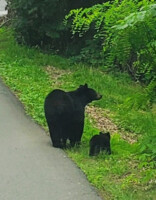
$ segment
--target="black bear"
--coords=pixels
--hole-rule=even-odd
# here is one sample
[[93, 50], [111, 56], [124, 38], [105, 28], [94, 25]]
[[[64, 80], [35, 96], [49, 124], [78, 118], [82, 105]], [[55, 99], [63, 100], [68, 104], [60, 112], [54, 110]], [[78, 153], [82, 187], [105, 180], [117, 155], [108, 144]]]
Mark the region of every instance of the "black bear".
[[90, 147], [89, 156], [94, 156], [99, 154], [101, 150], [102, 151], [106, 151], [109, 154], [111, 154], [110, 139], [110, 134], [109, 132], [105, 133], [100, 132], [99, 135], [94, 135], [90, 140]]
[[84, 119], [85, 115], [84, 114], [86, 105], [94, 100], [98, 100], [102, 98], [102, 95], [98, 94], [94, 89], [88, 88], [87, 84], [83, 85], [80, 85], [79, 88], [73, 91], [66, 92], [58, 89], [54, 90], [50, 93], [49, 93], [45, 99], [44, 107], [46, 120], [48, 125], [51, 138], [54, 147], [63, 148], [65, 148], [67, 139], [69, 139], [71, 147], [72, 146], [73, 146], [80, 143], [83, 131], [84, 125]]

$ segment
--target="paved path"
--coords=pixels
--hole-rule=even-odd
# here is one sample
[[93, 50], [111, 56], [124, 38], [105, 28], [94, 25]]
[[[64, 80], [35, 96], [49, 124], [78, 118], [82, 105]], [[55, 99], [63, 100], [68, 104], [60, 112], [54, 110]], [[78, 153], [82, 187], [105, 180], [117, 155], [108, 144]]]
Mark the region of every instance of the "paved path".
[[0, 17], [6, 15], [7, 15], [7, 11], [5, 9], [6, 4], [7, 5], [5, 0], [0, 0]]
[[0, 200], [99, 200], [101, 199], [96, 193], [93, 187], [90, 186], [84, 175], [70, 159], [66, 155], [64, 151], [52, 147], [49, 136], [46, 135], [43, 129], [33, 122], [29, 117], [25, 115], [22, 105], [2, 83], [0, 79]]

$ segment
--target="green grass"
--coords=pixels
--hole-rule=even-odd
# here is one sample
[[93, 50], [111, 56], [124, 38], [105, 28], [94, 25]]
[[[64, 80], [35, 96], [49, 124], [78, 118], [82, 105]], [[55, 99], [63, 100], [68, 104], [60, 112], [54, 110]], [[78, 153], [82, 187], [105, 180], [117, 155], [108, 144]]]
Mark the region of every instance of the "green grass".
[[[107, 74], [99, 69], [90, 68], [82, 65], [72, 65], [69, 60], [55, 55], [42, 54], [39, 50], [17, 45], [10, 30], [6, 29], [0, 29], [0, 75], [4, 81], [18, 97], [24, 105], [26, 112], [30, 116], [47, 130], [47, 127], [44, 115], [43, 106], [45, 96], [53, 89], [57, 87], [66, 90], [73, 90], [81, 84], [88, 83], [89, 86], [94, 88], [103, 95], [102, 100], [92, 103], [94, 105], [102, 108], [108, 111], [110, 117], [118, 126], [127, 130], [132, 134], [134, 132], [138, 134], [139, 141], [134, 144], [130, 144], [121, 138], [119, 133], [112, 135], [111, 143], [112, 149], [112, 155], [108, 156], [101, 153], [99, 156], [92, 158], [88, 156], [88, 152], [89, 138], [100, 131], [90, 122], [89, 116], [86, 117], [85, 126], [81, 147], [67, 150], [67, 154], [71, 157], [84, 172], [91, 183], [97, 188], [104, 199], [143, 200], [156, 199], [155, 180], [156, 176], [155, 167], [155, 162], [152, 160], [154, 152], [156, 133], [156, 115], [155, 104], [151, 110], [147, 105], [147, 101], [144, 101], [146, 94], [144, 89], [138, 84], [131, 81], [128, 75], [119, 73], [113, 74]], [[49, 75], [45, 68], [48, 66], [52, 66], [58, 69], [70, 71], [68, 74], [64, 73], [59, 78], [59, 86], [55, 81], [54, 77]]]

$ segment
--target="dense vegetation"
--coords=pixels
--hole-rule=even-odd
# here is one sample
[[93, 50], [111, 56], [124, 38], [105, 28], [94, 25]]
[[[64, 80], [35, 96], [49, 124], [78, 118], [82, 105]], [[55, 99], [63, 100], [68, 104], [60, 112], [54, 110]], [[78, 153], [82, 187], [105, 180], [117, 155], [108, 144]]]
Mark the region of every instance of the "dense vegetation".
[[7, 0], [12, 16], [14, 19], [13, 24], [16, 31], [16, 37], [19, 43], [24, 43], [31, 46], [39, 46], [43, 48], [53, 49], [57, 52], [67, 54], [68, 49], [72, 47], [74, 41], [71, 40], [71, 35], [69, 30], [64, 26], [63, 21], [64, 17], [68, 14], [71, 9], [90, 6], [101, 1], [102, 0], [98, 0], [82, 1], [84, 0], [76, 1], [66, 0], [62, 1], [56, 0], [44, 0], [46, 1], [38, 0], [39, 1], [33, 0]]
[[[89, 146], [89, 139], [100, 130], [96, 125], [95, 121], [90, 116], [86, 115], [85, 128], [81, 148], [74, 148], [67, 151], [68, 154], [86, 174], [89, 180], [94, 186], [98, 188], [104, 199], [137, 200], [155, 199], [156, 192], [155, 189], [156, 169], [155, 171], [156, 164], [155, 160], [156, 154], [155, 148], [156, 112], [156, 107], [154, 103], [151, 109], [140, 105], [146, 95], [146, 90], [137, 83], [132, 82], [127, 75], [118, 73], [114, 74], [108, 74], [99, 69], [89, 68], [82, 65], [73, 65], [67, 60], [58, 56], [44, 54], [37, 50], [17, 45], [13, 37], [12, 31], [5, 29], [0, 29], [0, 75], [5, 83], [10, 87], [19, 98], [24, 105], [27, 114], [31, 115], [33, 119], [47, 129], [43, 108], [44, 99], [48, 92], [55, 88], [63, 89], [67, 91], [75, 89], [79, 85], [86, 82], [92, 87], [99, 91], [103, 96], [102, 100], [98, 101], [93, 104], [95, 108], [99, 108], [103, 110], [101, 118], [110, 118], [118, 125], [119, 129], [111, 132], [112, 137], [111, 141], [112, 151], [112, 156], [101, 154], [93, 159], [88, 156]], [[124, 131], [119, 128], [124, 128]]]
[[[140, 81], [147, 85], [144, 94], [140, 94], [137, 98], [140, 100], [136, 102], [133, 101], [134, 97], [133, 95], [125, 100], [125, 108], [143, 109], [144, 110], [151, 109], [156, 100], [156, 17], [156, 4], [154, 4], [154, 0], [125, 0], [121, 1], [117, 0], [104, 2], [101, 0], [84, 1], [82, 0], [76, 3], [67, 0], [62, 3], [60, 1], [56, 0], [37, 1], [33, 0], [28, 1], [24, 0], [16, 0], [10, 1], [8, 0], [10, 8], [12, 12], [13, 22], [16, 37], [19, 42], [29, 45], [34, 46], [38, 45], [42, 48], [47, 48], [55, 50], [55, 52], [64, 53], [64, 55], [72, 55], [73, 60], [82, 61], [94, 65], [98, 65], [105, 71], [117, 71], [128, 72], [135, 81]], [[150, 132], [150, 140], [153, 140], [155, 133]], [[135, 131], [132, 126], [131, 130]], [[143, 130], [138, 131], [142, 132]]]
[[101, 65], [105, 69], [122, 71], [126, 71], [130, 73], [134, 80], [138, 80], [149, 85], [148, 89], [151, 102], [155, 98], [156, 84], [156, 60], [155, 56], [156, 52], [156, 5], [153, 0], [121, 0], [108, 1], [100, 0], [84, 1], [82, 0], [77, 2], [68, 0], [61, 2], [57, 0], [36, 1], [32, 0], [28, 1], [24, 0], [16, 0], [8, 1], [14, 17], [14, 27], [16, 31], [16, 37], [19, 42], [34, 46], [37, 45], [43, 48], [49, 48], [67, 56], [72, 56], [74, 61], [84, 61], [93, 65]]
[[[112, 139], [113, 155], [109, 158], [102, 155], [94, 159], [88, 158], [88, 141], [91, 135], [98, 131], [90, 122], [89, 117], [87, 119], [82, 149], [73, 149], [67, 152], [78, 164], [85, 172], [92, 183], [102, 191], [106, 189], [108, 196], [117, 199], [142, 199], [143, 195], [136, 192], [139, 188], [146, 190], [144, 199], [146, 199], [155, 185], [154, 178], [155, 177], [156, 145], [156, 5], [154, 0], [114, 0], [110, 1], [98, 0], [63, 1], [55, 0], [36, 1], [34, 0], [7, 0], [12, 21], [13, 33], [18, 43], [39, 48], [53, 55], [47, 55], [36, 50], [18, 46], [15, 42], [12, 36], [12, 32], [1, 29], [0, 34], [0, 74], [9, 86], [16, 92], [23, 103], [28, 113], [41, 124], [46, 127], [43, 110], [43, 101], [45, 96], [51, 88], [58, 87], [68, 90], [74, 89], [80, 84], [87, 82], [89, 85], [103, 93], [103, 99], [93, 105], [108, 111], [108, 116], [117, 124], [120, 129], [124, 128], [136, 140], [136, 144], [131, 144], [120, 138], [119, 134], [115, 134]], [[55, 83], [55, 77], [50, 78], [47, 69], [48, 66], [66, 70]], [[69, 58], [70, 56], [70, 61], [61, 57], [55, 55], [59, 54]], [[29, 86], [27, 86], [30, 81], [33, 83]], [[51, 71], [56, 70], [52, 67]], [[125, 73], [130, 75], [131, 79]], [[78, 62], [82, 64], [77, 65]]]
[[108, 2], [100, 5], [96, 5], [90, 8], [72, 10], [65, 19], [68, 20], [72, 30], [73, 35], [77, 34], [84, 39], [88, 33], [89, 35], [77, 58], [84, 61], [89, 63], [94, 64], [104, 65], [106, 69], [116, 70], [121, 71], [126, 71], [132, 76], [135, 81], [140, 81], [144, 83], [149, 85], [147, 91], [148, 89], [149, 100], [152, 101], [156, 98], [156, 29], [156, 4], [153, 3], [153, 1], [136, 1], [132, 0], [128, 1], [127, 0], [119, 1], [117, 0], [112, 3]]

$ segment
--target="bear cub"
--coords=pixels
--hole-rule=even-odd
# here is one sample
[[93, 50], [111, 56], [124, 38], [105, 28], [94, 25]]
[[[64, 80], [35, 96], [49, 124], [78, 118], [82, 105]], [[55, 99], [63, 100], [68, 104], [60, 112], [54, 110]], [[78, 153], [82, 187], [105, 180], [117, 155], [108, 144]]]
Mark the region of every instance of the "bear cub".
[[98, 94], [94, 89], [90, 88], [89, 88], [87, 84], [83, 85], [80, 85], [76, 90], [67, 92], [59, 89], [54, 90], [47, 95], [44, 105], [45, 115], [49, 129], [51, 139], [54, 147], [61, 148], [66, 148], [66, 141], [69, 140], [70, 142], [70, 146], [74, 146], [76, 144], [80, 144], [82, 135], [83, 134], [84, 122], [85, 115], [84, 114], [85, 110], [85, 106], [89, 103], [95, 100], [98, 100], [102, 98], [102, 95]]
[[108, 132], [104, 133], [100, 132], [99, 135], [94, 135], [90, 140], [90, 147], [89, 156], [95, 156], [99, 154], [101, 150], [102, 151], [106, 151], [106, 153], [111, 154], [110, 138], [110, 133]]

